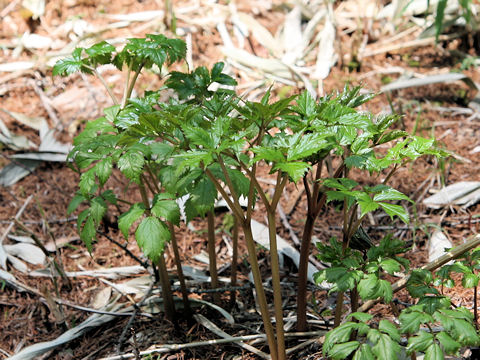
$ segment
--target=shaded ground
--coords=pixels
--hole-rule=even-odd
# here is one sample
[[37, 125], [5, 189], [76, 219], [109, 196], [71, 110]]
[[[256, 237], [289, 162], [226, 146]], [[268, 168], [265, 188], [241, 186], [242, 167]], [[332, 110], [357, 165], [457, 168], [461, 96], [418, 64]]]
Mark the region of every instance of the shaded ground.
[[[425, 208], [420, 201], [443, 184], [480, 180], [480, 161], [474, 149], [480, 145], [480, 120], [474, 111], [465, 107], [475, 94], [464, 85], [456, 84], [434, 85], [401, 90], [392, 94], [391, 105], [404, 116], [399, 126], [423, 136], [435, 135], [441, 145], [456, 155], [440, 163], [431, 159], [422, 159], [398, 173], [390, 184], [416, 200], [416, 217], [410, 226], [394, 223], [387, 217], [379, 215], [367, 227], [373, 239], [379, 239], [388, 231], [407, 241], [414, 239], [412, 250], [407, 255], [415, 267], [428, 262], [426, 243], [435, 226], [442, 228], [454, 244], [460, 244], [469, 236], [478, 232], [480, 207], [475, 205], [464, 211], [452, 207], [433, 211]], [[0, 55], [2, 61], [37, 61], [39, 65], [27, 70], [0, 74], [0, 108], [31, 116], [41, 116], [48, 119], [50, 127], [57, 127], [57, 140], [69, 143], [87, 121], [100, 115], [102, 107], [110, 105], [100, 85], [93, 78], [76, 75], [63, 79], [51, 77], [51, 68], [44, 64], [50, 53], [64, 49], [74, 31], [61, 30], [68, 20], [79, 18], [87, 20], [89, 24], [102, 28], [107, 24], [108, 15], [162, 9], [163, 2], [147, 1], [138, 2], [124, 1], [85, 1], [47, 2], [45, 14], [40, 21], [26, 21], [18, 4], [4, 14], [0, 29], [0, 40], [6, 49]], [[135, 261], [105, 238], [99, 238], [91, 257], [78, 239], [75, 220], [66, 216], [67, 205], [75, 192], [78, 176], [63, 163], [43, 163], [30, 175], [8, 188], [0, 188], [0, 221], [2, 233], [30, 195], [34, 196], [20, 220], [45, 243], [50, 241], [49, 230], [58, 243], [67, 242], [58, 252], [66, 271], [74, 271], [135, 265]], [[2, 359], [33, 343], [54, 339], [65, 331], [46, 304], [42, 303], [37, 296], [3, 286], [0, 295], [0, 346]], [[429, 46], [425, 48], [400, 50], [364, 58], [358, 71], [349, 71], [347, 67], [336, 66], [322, 85], [326, 92], [343, 88], [345, 82], [362, 83], [368, 91], [378, 91], [383, 83], [399, 77], [397, 73], [383, 74], [381, 70], [397, 67], [417, 73], [443, 72], [453, 67], [459, 68], [459, 63], [440, 47]], [[153, 344], [190, 342], [218, 338], [200, 325], [182, 320], [177, 328], [158, 315], [153, 319], [138, 317], [132, 326], [137, 336], [136, 344], [132, 344], [130, 333], [124, 341], [124, 350], [145, 349]], [[115, 354], [118, 341], [129, 320], [123, 318], [91, 331], [87, 335], [45, 355], [44, 359], [95, 359]], [[210, 65], [224, 58], [217, 46], [223, 43], [216, 28], [202, 25], [201, 11], [186, 11], [197, 3], [175, 2], [179, 28], [198, 28], [191, 32], [193, 61], [195, 65]], [[230, 326], [214, 311], [204, 307], [197, 310], [230, 334], [239, 336], [260, 331], [261, 320], [256, 311], [251, 291], [238, 291], [238, 305], [232, 312], [237, 321], [236, 325]], [[178, 234], [182, 258], [185, 264], [207, 271], [208, 266], [193, 257], [206, 250], [206, 224], [196, 219], [189, 228], [183, 225]], [[57, 297], [78, 305], [91, 306], [98, 293], [108, 286], [98, 278], [79, 276], [71, 279], [72, 288], [59, 279]], [[179, 350], [158, 359], [229, 359], [237, 355], [244, 359], [255, 359], [253, 355], [236, 346], [228, 344]], [[300, 237], [306, 212], [302, 185], [289, 184], [281, 202], [293, 231]], [[251, 13], [274, 34], [287, 11], [279, 5], [266, 6], [263, 1], [245, 1], [238, 5], [238, 10]], [[51, 37], [61, 42], [55, 50], [45, 51], [24, 49], [15, 60], [11, 41], [27, 31]], [[157, 21], [131, 23], [128, 27], [109, 29], [98, 35], [96, 40], [107, 38], [139, 37], [148, 32], [168, 33], [163, 22]], [[340, 233], [339, 214], [329, 207], [321, 215], [315, 227], [315, 235], [321, 242]], [[283, 276], [286, 315], [295, 316], [295, 294], [296, 268], [287, 260]], [[218, 214], [217, 252], [220, 268], [225, 267], [224, 276], [229, 276], [230, 251], [222, 236], [228, 235], [224, 225], [224, 214]], [[9, 267], [9, 271], [20, 281], [42, 294], [55, 294], [55, 289], [49, 278], [30, 276]], [[0, 118], [12, 133], [24, 135], [38, 145], [38, 132], [0, 112]], [[455, 305], [473, 306], [472, 291], [455, 288], [449, 292]], [[68, 325], [72, 326], [86, 319], [89, 313], [63, 306]], [[387, 95], [380, 95], [367, 104], [371, 112], [391, 111]], [[320, 345], [315, 343], [295, 354], [295, 358], [320, 359]], [[245, 260], [245, 248], [241, 240], [240, 284], [248, 284], [248, 264]], [[162, 80], [152, 73], [139, 84], [139, 91], [160, 86]], [[324, 292], [312, 288], [312, 295], [319, 302], [311, 307], [312, 312], [321, 309], [329, 302]], [[117, 176], [110, 184], [119, 191], [135, 192]], [[267, 56], [268, 52], [252, 38], [247, 48], [257, 54]], [[243, 71], [233, 69], [241, 87], [250, 85]], [[343, 34], [340, 41], [347, 52], [353, 42], [351, 34]], [[291, 235], [279, 219], [279, 235], [291, 240]], [[0, 160], [0, 165], [6, 165], [13, 152], [5, 149]], [[126, 246], [134, 255], [141, 256], [136, 244], [133, 240]], [[113, 70], [106, 69], [106, 76], [111, 82], [119, 83]], [[109, 235], [121, 243], [125, 242], [119, 233], [110, 228]], [[465, 72], [475, 81], [480, 81], [478, 72], [472, 69]], [[262, 269], [269, 269], [268, 260], [261, 254]], [[221, 297], [226, 308], [230, 294], [226, 291]], [[210, 294], [202, 293], [191, 296], [210, 300]], [[260, 208], [255, 216], [258, 221], [265, 222]], [[34, 88], [40, 88], [47, 100], [40, 98]], [[390, 310], [379, 307], [374, 311], [380, 315]], [[58, 124], [49, 112], [49, 105], [58, 117]], [[265, 189], [268, 189], [268, 174], [263, 174]], [[173, 270], [173, 260], [168, 256], [167, 266]], [[365, 182], [365, 174], [354, 174], [358, 179]], [[283, 91], [278, 83], [274, 87], [277, 94]], [[120, 96], [122, 89], [120, 85], [113, 90]], [[397, 298], [407, 300], [406, 295], [400, 292]], [[0, 1], [1, 8], [5, 9], [10, 4]], [[15, 227], [11, 234], [22, 234]], [[295, 340], [290, 340], [289, 347], [296, 345]], [[311, 330], [320, 328], [312, 323]]]

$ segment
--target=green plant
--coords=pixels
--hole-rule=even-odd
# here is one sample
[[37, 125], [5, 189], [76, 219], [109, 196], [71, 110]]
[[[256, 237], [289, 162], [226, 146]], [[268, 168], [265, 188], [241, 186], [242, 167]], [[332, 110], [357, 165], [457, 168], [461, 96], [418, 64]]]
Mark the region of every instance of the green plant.
[[[382, 253], [364, 249], [366, 260], [356, 252], [353, 240], [362, 240], [360, 224], [367, 213], [380, 209], [408, 223], [408, 212], [397, 201], [409, 201], [408, 197], [386, 184], [399, 168], [423, 155], [441, 155], [433, 140], [410, 135], [403, 131], [389, 129], [398, 118], [394, 115], [376, 116], [355, 109], [373, 97], [369, 94], [362, 95], [359, 86], [316, 100], [306, 93], [272, 102], [269, 89], [258, 103], [237, 98], [231, 87], [237, 84], [233, 78], [223, 73], [223, 63], [217, 63], [210, 69], [200, 67], [188, 72], [170, 71], [160, 89], [148, 91], [140, 98], [132, 98], [134, 86], [142, 71], [184, 59], [186, 45], [180, 40], [167, 38], [161, 35], [147, 35], [146, 39], [129, 39], [121, 51], [103, 41], [87, 49], [77, 48], [70, 58], [59, 61], [54, 68], [54, 74], [66, 75], [79, 71], [99, 76], [115, 104], [104, 110], [104, 117], [88, 122], [82, 133], [75, 138], [74, 147], [69, 156], [74, 170], [80, 173], [79, 190], [67, 209], [70, 214], [84, 201], [89, 206], [79, 214], [77, 223], [81, 238], [91, 252], [102, 219], [112, 210], [118, 211], [118, 227], [127, 240], [133, 230], [137, 243], [153, 266], [156, 280], [161, 282], [166, 316], [174, 321], [176, 314], [163, 252], [169, 242], [172, 247], [186, 309], [189, 303], [174, 229], [180, 220], [180, 210], [175, 199], [186, 196], [185, 213], [187, 222], [198, 216], [207, 217], [212, 280], [216, 272], [215, 265], [213, 214], [214, 204], [219, 195], [226, 201], [234, 217], [234, 265], [236, 261], [236, 239], [241, 228], [248, 250], [248, 261], [252, 270], [259, 306], [272, 359], [286, 359], [283, 323], [282, 294], [276, 239], [276, 209], [287, 182], [303, 181], [307, 195], [308, 214], [302, 241], [299, 271], [298, 311], [300, 327], [306, 311], [306, 270], [314, 223], [324, 205], [334, 200], [343, 204], [343, 240], [321, 249], [325, 255], [334, 250], [338, 263], [321, 276], [336, 284], [338, 304], [342, 304], [344, 291], [351, 291], [353, 311], [358, 307], [358, 299], [392, 298], [382, 272], [392, 272], [406, 265], [389, 246], [395, 242], [384, 241]], [[270, 310], [262, 280], [252, 230], [252, 214], [259, 205], [265, 209], [268, 223], [275, 327], [270, 318]], [[98, 65], [112, 63], [120, 70], [126, 69], [123, 98], [119, 101], [96, 69]], [[133, 204], [110, 189], [108, 181], [115, 167], [123, 174], [141, 201]], [[378, 175], [385, 172], [385, 179], [375, 186], [363, 186], [349, 178], [353, 168]], [[272, 195], [266, 194], [256, 177], [261, 165], [277, 178]], [[166, 89], [172, 90], [175, 95], [165, 103], [159, 100]], [[342, 307], [337, 305], [335, 325], [340, 326]], [[367, 292], [371, 284], [380, 286], [381, 292]], [[391, 148], [382, 153], [376, 148], [389, 143]], [[248, 201], [243, 208], [239, 200], [243, 195]], [[232, 285], [236, 281], [232, 267]]]
[[444, 266], [437, 271], [438, 277], [428, 270], [420, 269], [413, 270], [406, 285], [411, 297], [417, 300], [416, 304], [405, 308], [400, 312], [396, 304], [392, 301], [394, 290], [390, 282], [384, 279], [385, 275], [408, 270], [408, 261], [399, 255], [406, 251], [403, 242], [388, 236], [381, 241], [379, 245], [369, 249], [365, 257], [359, 251], [351, 250], [343, 252], [341, 243], [332, 238], [329, 245], [318, 244], [322, 261], [331, 261], [332, 267], [317, 274], [317, 282], [329, 281], [333, 285], [331, 292], [356, 291], [360, 299], [365, 301], [380, 298], [382, 302], [390, 305], [392, 316], [399, 318], [399, 325], [384, 318], [379, 321], [367, 312], [355, 312], [354, 297], [350, 297], [352, 304], [352, 313], [346, 317], [346, 321], [326, 334], [323, 348], [325, 355], [333, 359], [345, 359], [352, 355], [354, 359], [400, 359], [405, 352], [415, 359], [415, 352], [424, 352], [426, 359], [444, 359], [445, 354], [455, 355], [462, 346], [479, 345], [480, 338], [472, 322], [474, 316], [467, 308], [454, 306], [449, 298], [441, 294], [433, 285], [454, 285], [449, 276], [449, 272], [456, 271], [464, 273], [463, 286], [472, 288], [478, 281], [477, 275], [473, 275], [472, 268], [465, 265], [466, 258], [470, 266], [472, 261], [477, 261], [479, 249], [467, 254], [465, 260]]

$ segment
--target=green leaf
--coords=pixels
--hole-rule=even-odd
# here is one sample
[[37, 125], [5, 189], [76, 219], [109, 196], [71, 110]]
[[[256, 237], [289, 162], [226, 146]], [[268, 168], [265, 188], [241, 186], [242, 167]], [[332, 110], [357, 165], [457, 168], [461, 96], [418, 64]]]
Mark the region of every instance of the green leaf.
[[292, 144], [292, 146], [288, 148], [287, 157], [288, 161], [302, 160], [311, 155], [317, 153], [321, 150], [327, 148], [331, 144], [325, 140], [326, 134], [310, 133], [300, 138], [300, 139], [296, 144]]
[[358, 291], [359, 295], [363, 300], [367, 300], [372, 298], [373, 295], [375, 295], [379, 280], [376, 274], [368, 274], [367, 276], [358, 283]]
[[285, 173], [287, 173], [292, 180], [295, 183], [302, 178], [303, 178], [304, 174], [309, 170], [311, 166], [308, 163], [304, 162], [291, 162], [287, 163], [278, 163], [274, 166], [272, 170], [279, 170]]
[[375, 358], [370, 345], [366, 344], [362, 344], [355, 353], [353, 359], [354, 360], [375, 360]]
[[413, 202], [409, 197], [397, 190], [389, 187], [389, 188], [384, 190], [379, 193], [375, 194], [374, 199], [373, 197], [374, 201], [388, 201], [405, 200], [409, 201], [413, 203]]
[[328, 353], [329, 357], [336, 360], [337, 359], [345, 359], [354, 351], [359, 347], [360, 343], [357, 341], [351, 341], [343, 343], [339, 344], [336, 344], [332, 347]]
[[407, 352], [410, 353], [419, 351], [421, 352], [425, 352], [428, 347], [434, 343], [434, 337], [432, 334], [425, 331], [419, 331], [417, 335], [415, 336], [410, 337], [408, 341]]
[[309, 117], [315, 114], [316, 104], [315, 100], [312, 96], [308, 91], [304, 91], [297, 97], [296, 101], [296, 105], [293, 109], [303, 116]]
[[398, 205], [381, 202], [377, 203], [382, 207], [385, 212], [393, 219], [394, 216], [398, 216], [404, 223], [408, 224], [410, 220], [407, 212], [402, 206]]
[[103, 41], [94, 45], [89, 48], [85, 49], [85, 51], [89, 57], [89, 63], [96, 67], [99, 64], [106, 64], [110, 63], [112, 58], [112, 54], [115, 50], [115, 47], [105, 41]]
[[134, 181], [139, 182], [139, 178], [143, 168], [144, 163], [144, 159], [143, 155], [138, 152], [134, 151], [128, 151], [123, 155], [122, 155], [118, 161], [118, 166], [120, 170], [127, 178]]
[[378, 341], [372, 348], [372, 352], [376, 355], [378, 359], [396, 359], [398, 354], [401, 352], [401, 348], [398, 343], [394, 342], [389, 335], [381, 333], [379, 337]]
[[107, 206], [104, 200], [100, 197], [96, 197], [91, 201], [90, 214], [91, 218], [93, 218], [95, 224], [97, 227], [105, 214], [107, 210]]
[[101, 195], [103, 199], [111, 203], [112, 204], [116, 205], [117, 203], [117, 198], [115, 194], [112, 190], [105, 190]]
[[380, 262], [379, 265], [383, 270], [389, 274], [393, 274], [401, 270], [401, 265], [396, 260], [389, 258], [387, 259], [385, 259]]
[[361, 322], [366, 322], [372, 319], [373, 317], [373, 316], [367, 313], [359, 312], [354, 312], [356, 313], [352, 313], [347, 316], [347, 319], [353, 318]]
[[367, 193], [361, 192], [356, 196], [356, 198], [361, 210], [361, 216], [363, 216], [369, 212], [376, 210], [379, 206], [379, 204], [372, 199]]
[[323, 349], [327, 353], [329, 353], [331, 348], [336, 344], [344, 343], [350, 340], [350, 336], [352, 332], [355, 328], [357, 324], [352, 322], [347, 322], [330, 331], [325, 335], [325, 339]]
[[421, 311], [418, 311], [419, 308], [410, 307], [402, 311], [399, 317], [400, 323], [400, 331], [403, 333], [416, 334], [419, 330], [420, 324], [434, 321], [431, 316]]
[[146, 217], [140, 224], [137, 229], [135, 235], [136, 240], [139, 246], [147, 257], [155, 264], [158, 264], [159, 259], [163, 254], [165, 243], [169, 241], [170, 237], [170, 233], [166, 225], [157, 218], [155, 217]]
[[217, 191], [215, 186], [206, 175], [203, 175], [190, 192], [190, 197], [187, 201], [186, 205], [187, 217], [187, 221], [189, 221], [195, 216], [199, 215], [204, 216], [206, 213], [214, 208], [214, 204], [217, 197]]
[[281, 163], [285, 161], [285, 157], [283, 153], [279, 149], [275, 149], [270, 147], [256, 147], [251, 150], [256, 154], [254, 161], [263, 160], [267, 162], [280, 163]]
[[392, 285], [387, 280], [383, 280], [381, 279], [378, 284], [378, 288], [376, 294], [378, 296], [379, 296], [383, 297], [385, 302], [388, 303], [392, 301], [393, 295]]
[[143, 215], [145, 211], [145, 206], [141, 203], [137, 203], [132, 205], [129, 210], [121, 215], [118, 220], [118, 224], [119, 228], [126, 239], [128, 239], [129, 231], [130, 228], [136, 220], [137, 220]]
[[461, 344], [453, 339], [447, 332], [443, 331], [440, 331], [436, 336], [436, 338], [440, 343], [444, 349], [447, 354], [455, 354], [460, 349], [461, 345]]
[[82, 70], [83, 63], [81, 57], [81, 55], [84, 49], [82, 48], [77, 48], [72, 52], [72, 56], [64, 59], [58, 60], [54, 66], [52, 72], [54, 76], [59, 75], [66, 76], [71, 74]]
[[477, 286], [479, 281], [479, 280], [478, 276], [472, 273], [468, 273], [464, 275], [462, 281], [462, 286], [465, 288], [472, 288]]
[[158, 217], [164, 218], [173, 224], [178, 225], [180, 221], [180, 210], [178, 205], [176, 201], [171, 199], [174, 197], [170, 194], [162, 193], [154, 196], [153, 205], [151, 210], [152, 214]]
[[399, 331], [395, 325], [389, 321], [384, 319], [380, 320], [378, 329], [383, 332], [387, 334], [394, 340], [398, 342], [400, 342], [401, 338], [400, 332]]
[[87, 196], [92, 190], [95, 184], [95, 168], [92, 168], [82, 174], [79, 183], [80, 193], [85, 196]]
[[95, 172], [100, 182], [100, 185], [103, 186], [110, 176], [112, 171], [112, 161], [113, 161], [112, 157], [108, 157], [98, 162], [95, 166]]
[[96, 229], [93, 218], [92, 216], [89, 216], [86, 221], [84, 226], [80, 234], [80, 237], [86, 246], [89, 253], [93, 252], [92, 251], [92, 242], [95, 237], [96, 233]]
[[426, 349], [424, 360], [444, 360], [444, 356], [442, 351], [440, 347], [437, 343], [433, 343]]
[[81, 194], [79, 194], [77, 193], [72, 199], [69, 204], [67, 210], [67, 215], [69, 215], [77, 209], [78, 207], [82, 202], [87, 200], [86, 197]]

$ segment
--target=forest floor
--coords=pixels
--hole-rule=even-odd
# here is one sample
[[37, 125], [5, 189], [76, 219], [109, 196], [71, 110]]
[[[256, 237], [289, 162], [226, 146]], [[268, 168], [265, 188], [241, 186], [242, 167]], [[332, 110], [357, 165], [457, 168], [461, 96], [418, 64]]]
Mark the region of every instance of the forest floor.
[[[67, 78], [52, 77], [51, 66], [54, 59], [69, 54], [81, 39], [117, 41], [150, 33], [170, 34], [160, 13], [146, 20], [123, 19], [113, 15], [164, 10], [162, 1], [98, 1], [84, 0], [46, 1], [45, 13], [36, 21], [28, 17], [18, 1], [0, 0], [0, 64], [16, 63], [17, 69], [0, 71], [0, 119], [12, 134], [25, 136], [36, 148], [40, 143], [39, 130], [30, 126], [36, 118], [43, 118], [54, 133], [58, 142], [70, 144], [86, 122], [101, 115], [104, 107], [111, 105], [100, 84], [90, 76], [74, 75]], [[90, 308], [113, 297], [112, 283], [145, 277], [149, 273], [141, 270], [114, 278], [103, 275], [88, 275], [86, 271], [138, 265], [136, 261], [106, 238], [99, 236], [90, 256], [78, 237], [75, 214], [67, 217], [67, 207], [76, 190], [79, 177], [63, 162], [44, 161], [13, 185], [0, 187], [0, 236], [6, 233], [12, 221], [24, 204], [25, 208], [18, 219], [51, 250], [53, 237], [59, 247], [58, 254], [66, 272], [81, 272], [70, 279], [70, 285], [60, 280], [56, 291], [49, 276], [40, 276], [43, 266], [28, 264], [28, 270], [8, 264], [7, 271], [33, 291], [19, 291], [0, 282], [0, 360], [32, 344], [57, 338], [66, 330], [55, 315], [45, 298], [57, 297], [69, 303]], [[477, 93], [462, 82], [414, 87], [380, 94], [366, 105], [372, 113], [395, 111], [403, 115], [398, 126], [422, 136], [434, 136], [441, 146], [454, 155], [441, 161], [421, 159], [397, 174], [390, 184], [415, 200], [416, 211], [409, 226], [375, 215], [365, 226], [371, 237], [377, 241], [389, 232], [411, 244], [411, 250], [406, 254], [414, 268], [428, 263], [428, 241], [434, 230], [441, 229], [455, 246], [479, 231], [480, 204], [464, 208], [452, 205], [436, 209], [427, 208], [422, 201], [444, 186], [464, 181], [480, 181], [480, 117], [477, 109], [469, 106]], [[430, 75], [459, 70], [475, 82], [480, 83], [480, 72], [473, 67], [462, 69], [461, 52], [477, 55], [464, 39], [382, 51], [385, 46], [415, 40], [419, 31], [411, 31], [395, 41], [390, 39], [410, 27], [402, 23], [391, 33], [383, 33], [381, 22], [370, 25], [377, 39], [364, 28], [359, 34], [371, 36], [365, 46], [379, 51], [364, 54], [355, 67], [348, 59], [356, 45], [358, 31], [347, 32], [339, 19], [336, 50], [342, 54], [326, 78], [312, 82], [319, 93], [343, 89], [345, 84], [362, 84], [366, 91], [379, 93], [382, 86], [403, 74]], [[174, 326], [160, 316], [152, 318], [138, 316], [131, 326], [137, 335], [134, 345], [130, 331], [121, 337], [130, 318], [121, 317], [104, 325], [93, 328], [84, 335], [43, 355], [43, 359], [95, 359], [115, 355], [120, 337], [125, 352], [165, 343], [184, 343], [218, 338], [199, 323], [185, 320]], [[228, 31], [234, 31], [229, 15], [234, 2], [194, 1], [173, 1], [178, 33], [191, 43], [192, 62], [196, 67], [226, 60], [221, 48], [224, 42], [216, 26], [223, 21]], [[235, 324], [229, 324], [214, 310], [205, 306], [196, 309], [233, 337], [260, 331], [261, 319], [257, 312], [251, 291], [247, 288], [237, 292], [237, 305], [231, 311], [229, 307], [230, 291], [221, 292], [222, 305], [236, 318]], [[189, 226], [182, 225], [178, 234], [183, 262], [201, 273], [208, 274], [208, 265], [204, 262], [207, 241], [206, 222], [196, 218]], [[279, 218], [278, 234], [295, 246], [294, 235], [300, 237], [306, 213], [303, 184], [287, 186], [280, 204], [291, 229]], [[294, 2], [249, 0], [237, 2], [236, 12], [249, 14], [273, 34], [278, 32]], [[239, 81], [239, 89], [253, 89], [247, 95], [252, 99], [261, 96], [254, 84], [268, 88], [272, 83], [275, 96], [297, 92], [303, 83], [285, 84], [263, 74], [232, 63], [227, 70]], [[158, 357], [162, 359], [230, 359], [239, 356], [244, 359], [256, 359], [255, 355], [233, 344], [223, 344], [177, 350]], [[231, 263], [229, 220], [225, 213], [219, 213], [216, 219], [218, 265], [221, 276], [228, 277]], [[341, 218], [334, 208], [327, 208], [320, 216], [315, 226], [315, 236], [318, 242], [340, 234]], [[284, 286], [285, 313], [294, 319], [296, 268], [287, 258], [282, 275]], [[457, 287], [447, 291], [456, 305], [473, 306], [473, 290]], [[326, 293], [311, 286], [309, 296], [312, 313], [326, 308], [330, 300]], [[70, 328], [84, 321], [91, 313], [68, 306], [62, 306], [66, 322]], [[292, 356], [297, 359], [322, 359], [320, 344], [314, 342]], [[253, 34], [245, 38], [245, 50], [256, 55], [268, 57], [269, 53]], [[249, 285], [245, 246], [240, 241], [239, 285]], [[139, 80], [138, 92], [161, 86], [161, 77], [151, 74]], [[122, 82], [114, 70], [107, 68], [104, 75], [114, 86], [113, 91], [121, 96]], [[11, 162], [16, 151], [3, 147], [0, 159], [0, 168]], [[260, 248], [261, 267], [268, 278], [268, 259]], [[191, 293], [192, 298], [212, 301], [210, 292]], [[132, 191], [118, 176], [113, 183], [120, 191]], [[113, 240], [124, 243], [123, 235], [111, 228], [108, 234]], [[273, 179], [265, 172], [261, 180], [267, 192]], [[134, 240], [127, 247], [134, 255], [142, 256]], [[22, 34], [40, 34], [21, 46]], [[29, 235], [13, 225], [8, 235]], [[21, 122], [2, 110], [23, 114], [26, 118]], [[167, 248], [167, 267], [173, 270], [174, 262]], [[368, 177], [360, 173], [355, 175], [363, 184], [368, 184]], [[266, 223], [261, 208], [255, 215], [256, 220]], [[389, 309], [378, 307], [374, 310], [388, 315]], [[7, 237], [2, 244], [15, 244], [15, 240]], [[118, 301], [139, 300], [133, 295]], [[295, 346], [297, 339], [288, 340], [288, 347]], [[191, 285], [207, 289], [208, 283]], [[399, 292], [396, 297], [406, 299], [405, 293]], [[366, 17], [354, 24], [371, 21]], [[315, 60], [306, 59], [307, 65]], [[318, 329], [314, 323], [310, 330]]]

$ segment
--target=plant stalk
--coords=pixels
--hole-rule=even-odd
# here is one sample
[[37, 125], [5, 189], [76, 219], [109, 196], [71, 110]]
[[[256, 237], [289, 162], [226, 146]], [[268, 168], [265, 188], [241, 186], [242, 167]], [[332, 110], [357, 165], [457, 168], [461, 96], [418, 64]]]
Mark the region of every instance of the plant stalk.
[[189, 301], [188, 294], [186, 286], [185, 279], [183, 272], [178, 245], [176, 238], [174, 226], [172, 223], [168, 222], [168, 226], [171, 234], [171, 241], [176, 265], [177, 269], [177, 274], [179, 279], [183, 302], [185, 313], [189, 318], [192, 312]]
[[[215, 244], [215, 226], [214, 211], [210, 209], [207, 213], [208, 239], [207, 246], [208, 250], [209, 260], [209, 270], [211, 278], [211, 285], [212, 289], [218, 288], [218, 278], [216, 257]], [[220, 304], [220, 293], [213, 293], [213, 300], [215, 304]]]
[[[234, 221], [232, 237], [232, 243], [233, 251], [232, 255], [231, 276], [231, 286], [234, 287], [237, 285], [237, 273], [238, 251], [238, 239], [239, 223], [237, 217], [233, 216]], [[236, 296], [236, 292], [232, 290], [230, 298], [230, 308], [233, 308], [235, 305]]]
[[162, 289], [162, 295], [164, 303], [164, 308], [165, 314], [167, 319], [173, 322], [176, 321], [174, 301], [167, 270], [166, 265], [165, 259], [162, 253], [159, 259], [158, 266], [160, 281]]
[[251, 270], [253, 275], [255, 288], [263, 322], [272, 360], [278, 360], [277, 342], [275, 338], [272, 322], [271, 323], [265, 292], [263, 286], [256, 252], [256, 248], [251, 228], [251, 223], [243, 223], [242, 227], [243, 229], [248, 251], [249, 261], [251, 266]]
[[306, 296], [307, 290], [309, 254], [310, 246], [315, 220], [314, 216], [308, 213], [301, 241], [300, 254], [300, 258], [298, 272], [297, 297], [297, 323], [296, 330], [302, 332], [307, 330], [307, 317], [306, 312], [307, 304], [307, 300]]
[[278, 360], [285, 360], [286, 358], [284, 334], [283, 310], [282, 303], [282, 295], [280, 281], [280, 270], [276, 237], [276, 226], [275, 213], [268, 212], [268, 221], [269, 237], [270, 251], [271, 265], [272, 279], [274, 302], [274, 308], [276, 323], [276, 334], [277, 338]]

